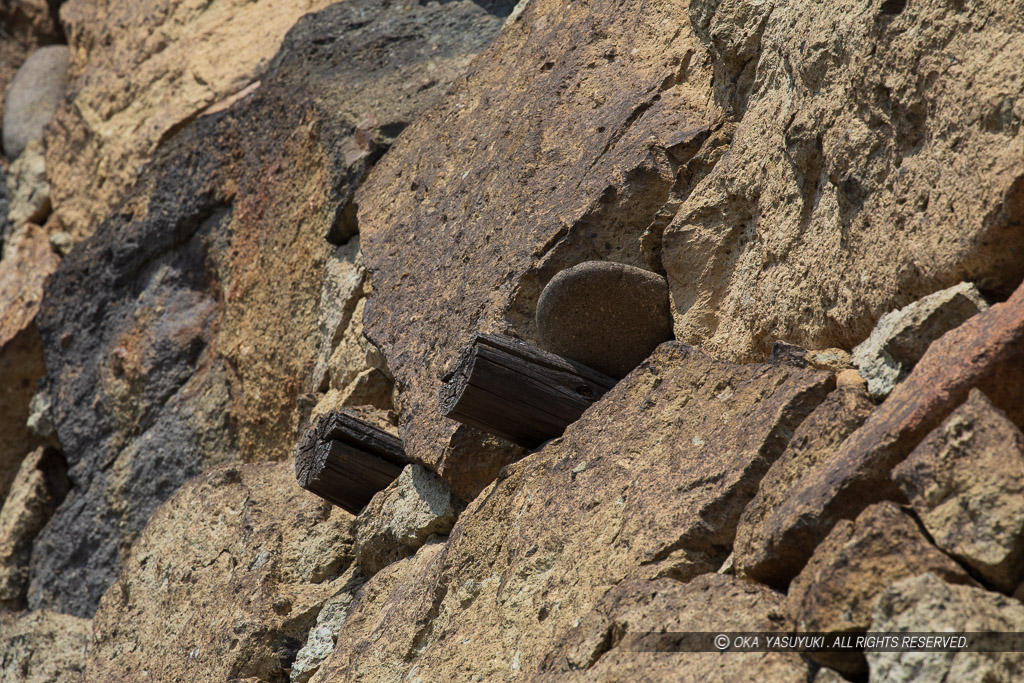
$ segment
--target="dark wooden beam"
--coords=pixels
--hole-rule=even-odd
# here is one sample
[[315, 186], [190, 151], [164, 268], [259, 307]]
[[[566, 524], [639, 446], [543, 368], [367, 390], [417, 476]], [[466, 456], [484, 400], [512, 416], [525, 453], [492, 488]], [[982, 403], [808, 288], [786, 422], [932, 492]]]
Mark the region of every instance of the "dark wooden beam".
[[532, 449], [547, 440], [558, 436], [588, 408], [616, 384], [616, 380], [583, 365], [531, 346], [519, 340], [499, 335], [477, 334], [444, 378], [439, 397], [439, 408], [443, 415]]
[[353, 514], [358, 514], [376, 493], [387, 487], [412, 460], [405, 454], [399, 439], [345, 411], [339, 411], [322, 416], [313, 428], [306, 432], [296, 450], [295, 461], [296, 478], [303, 488], [340, 507]]

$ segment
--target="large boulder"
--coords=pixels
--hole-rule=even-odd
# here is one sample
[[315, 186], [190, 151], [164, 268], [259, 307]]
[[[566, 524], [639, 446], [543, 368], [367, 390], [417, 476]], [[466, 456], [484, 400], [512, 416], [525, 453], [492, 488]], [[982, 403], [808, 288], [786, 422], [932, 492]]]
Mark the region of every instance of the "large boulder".
[[[501, 25], [502, 18], [469, 0], [424, 6], [411, 0], [387, 5], [371, 0], [340, 3], [299, 20], [255, 90], [223, 111], [199, 118], [169, 139], [120, 209], [66, 257], [48, 287], [40, 327], [44, 339], [54, 421], [69, 463], [73, 489], [34, 547], [30, 604], [88, 616], [117, 574], [118, 566], [153, 510], [189, 477], [216, 463], [289, 459], [295, 435], [310, 405], [297, 399], [306, 392], [322, 338], [318, 333], [321, 273], [333, 250], [324, 235], [345, 241], [355, 227], [347, 210], [353, 190], [403, 126], [442, 92]], [[111, 3], [129, 14], [137, 6]], [[266, 20], [281, 25], [289, 13]], [[230, 50], [230, 42], [210, 49]]]
[[[398, 386], [402, 437], [409, 454], [441, 474], [461, 497], [472, 499], [495, 477], [502, 466], [523, 454], [486, 440], [480, 432], [441, 417], [436, 409], [439, 380], [475, 332], [508, 333], [538, 343], [535, 314], [542, 289], [558, 272], [586, 261], [608, 261], [659, 271], [660, 230], [668, 210], [725, 150], [723, 136], [707, 127], [711, 78], [710, 57], [690, 28], [686, 0], [631, 5], [626, 11], [617, 0], [566, 3], [561, 0], [531, 0], [439, 104], [413, 123], [367, 181], [357, 198], [364, 260], [373, 277], [373, 292], [365, 313], [365, 332], [384, 354]], [[491, 468], [475, 467], [486, 449]]]
[[104, 597], [94, 619], [94, 642], [87, 665], [86, 680], [98, 681], [159, 680], [212, 680], [245, 679], [282, 681], [326, 600], [346, 586], [353, 559], [350, 515], [296, 487], [290, 462], [218, 467], [188, 483], [156, 513], [134, 546], [117, 581]]
[[207, 109], [241, 92], [260, 79], [290, 29], [302, 15], [325, 8], [332, 0], [217, 0], [193, 0], [164, 4], [151, 0], [124, 3], [117, 0], [67, 0], [60, 10], [70, 50], [69, 84], [66, 103], [59, 108], [47, 138], [47, 167], [53, 190], [55, 213], [62, 227], [79, 240], [94, 232], [137, 180], [142, 167], [153, 159], [160, 145]]
[[[441, 551], [423, 547], [414, 556], [386, 567], [368, 582], [340, 632], [335, 653], [320, 671], [325, 680], [401, 680], [412, 671], [429, 672], [430, 680], [461, 680], [473, 674], [492, 681], [517, 670], [526, 681], [535, 677], [548, 654], [573, 625], [592, 610], [611, 587], [627, 579], [686, 581], [719, 568], [729, 554], [738, 519], [771, 462], [781, 454], [798, 423], [828, 394], [831, 374], [788, 366], [738, 366], [713, 359], [685, 345], [669, 341], [582, 416], [563, 436], [513, 466], [464, 511]], [[770, 593], [765, 587], [752, 587], [756, 596]]]
[[810, 348], [850, 348], [866, 338], [881, 315], [965, 280], [1000, 298], [1009, 295], [1024, 277], [1024, 136], [1020, 124], [1024, 109], [1024, 17], [1015, 4], [991, 0], [967, 3], [938, 0], [699, 0], [692, 1], [688, 14], [714, 62], [715, 90], [712, 107], [731, 134], [729, 151], [691, 191], [664, 231], [663, 261], [672, 291], [676, 338], [732, 359], [764, 358], [774, 340], [782, 339]]
[[19, 158], [29, 142], [42, 138], [43, 129], [52, 117], [63, 97], [67, 83], [68, 59], [68, 47], [60, 45], [54, 45], [41, 48], [32, 53], [19, 68], [6, 93], [3, 110], [2, 128], [3, 152], [11, 159]]

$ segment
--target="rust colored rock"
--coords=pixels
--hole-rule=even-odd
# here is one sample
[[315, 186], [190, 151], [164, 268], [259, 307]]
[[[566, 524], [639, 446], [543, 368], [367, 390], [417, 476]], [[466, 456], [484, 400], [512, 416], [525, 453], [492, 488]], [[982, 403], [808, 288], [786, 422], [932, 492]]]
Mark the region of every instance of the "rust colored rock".
[[0, 261], [0, 507], [24, 457], [43, 442], [30, 432], [25, 425], [30, 412], [30, 403], [38, 381], [46, 372], [41, 341], [35, 320], [42, 298], [44, 283], [57, 266], [58, 258], [51, 250], [44, 229], [26, 224], [22, 229], [14, 231], [3, 248], [3, 257]]
[[649, 651], [656, 639], [643, 634], [700, 632], [749, 631], [783, 634], [783, 626], [777, 619], [783, 596], [765, 587], [746, 580], [708, 573], [684, 584], [664, 579], [653, 581], [625, 581], [607, 592], [590, 613], [565, 635], [545, 659], [537, 680], [548, 681], [640, 680], [666, 683], [680, 680], [680, 672], [685, 671], [685, 679], [695, 681], [795, 681], [808, 679], [810, 665], [796, 653], [729, 652], [680, 653]]
[[[782, 453], [794, 430], [831, 389], [831, 373], [785, 366], [739, 366], [713, 359], [690, 347], [669, 341], [567, 429], [565, 435], [513, 465], [461, 514], [443, 550], [426, 567], [417, 556], [391, 565], [371, 580], [340, 633], [338, 648], [323, 670], [324, 680], [401, 680], [414, 668], [442, 680], [458, 680], [471, 674], [498, 680], [517, 666], [525, 681], [534, 677], [557, 642], [596, 605], [610, 587], [626, 579], [670, 578], [685, 581], [717, 569], [729, 555], [738, 519], [772, 461]], [[763, 587], [752, 587], [755, 596], [771, 592]]]
[[916, 448], [907, 459], [893, 470], [893, 478], [905, 494], [937, 546], [976, 570], [986, 580], [1005, 593], [1012, 593], [1024, 578], [1024, 434], [978, 390], [972, 390], [967, 401], [959, 407]]
[[688, 7], [694, 29], [706, 46], [715, 71], [715, 94], [708, 106], [730, 132], [729, 151], [687, 195], [666, 223], [662, 259], [672, 292], [676, 338], [729, 360], [763, 359], [776, 338], [812, 349], [832, 346], [848, 350], [868, 336], [881, 315], [965, 280], [1000, 299], [1009, 295], [1024, 277], [1024, 168], [1020, 163], [1024, 133], [1019, 125], [1024, 105], [1024, 18], [1017, 5], [1004, 2], [952, 3], [941, 0], [829, 0], [694, 0]]
[[839, 387], [798, 427], [785, 452], [772, 466], [761, 482], [756, 496], [745, 509], [738, 525], [733, 557], [738, 571], [763, 583], [784, 589], [789, 577], [790, 565], [800, 559], [788, 556], [786, 547], [776, 548], [767, 546], [765, 523], [772, 518], [772, 512], [786, 500], [805, 475], [817, 467], [837, 449], [847, 437], [862, 425], [874, 408], [863, 386]]
[[[625, 11], [618, 2], [565, 3], [560, 0], [532, 0], [438, 105], [412, 124], [366, 182], [357, 198], [363, 253], [374, 287], [365, 315], [365, 333], [385, 355], [398, 387], [402, 437], [409, 454], [443, 476], [460, 496], [471, 500], [493, 479], [499, 469], [480, 470], [474, 461], [480, 448], [491, 450], [488, 462], [510, 463], [523, 452], [487, 443], [480, 432], [451, 423], [436, 412], [437, 382], [475, 333], [511, 334], [531, 343], [539, 342], [534, 316], [542, 289], [558, 272], [585, 261], [601, 260], [652, 269], [647, 260], [659, 247], [664, 208], [706, 171], [709, 157], [722, 153], [722, 138], [705, 121], [711, 76], [707, 54], [690, 29], [686, 0], [672, 0], [665, 5], [639, 4]], [[622, 36], [644, 36], [644, 40], [624, 42]]]
[[871, 503], [887, 499], [904, 500], [903, 494], [890, 479], [890, 472], [967, 397], [972, 388], [979, 388], [1017, 425], [1024, 424], [1024, 287], [1019, 288], [1006, 302], [992, 306], [934, 342], [912, 372], [851, 436], [817, 466], [807, 471], [775, 509], [769, 511], [762, 523], [765, 562], [773, 567], [770, 571], [773, 582], [783, 584], [798, 573], [815, 548], [840, 519], [852, 519]]
[[[325, 332], [334, 339], [331, 323], [320, 329], [321, 270], [336, 253], [323, 237], [340, 226], [351, 229], [346, 210], [356, 186], [406, 123], [439, 96], [499, 28], [503, 19], [470, 0], [424, 5], [412, 0], [387, 4], [372, 0], [351, 0], [303, 17], [289, 33], [258, 87], [219, 113], [197, 118], [165, 140], [121, 207], [67, 255], [49, 285], [40, 324], [46, 348], [54, 421], [69, 462], [74, 489], [35, 544], [30, 605], [89, 615], [115, 577], [121, 560], [157, 506], [203, 468], [229, 462], [287, 459], [311, 404], [303, 401]], [[360, 388], [364, 400], [383, 403], [384, 383], [365, 376]], [[241, 24], [280, 2], [261, 0], [233, 18]], [[104, 88], [101, 106], [120, 107], [123, 87], [111, 103]], [[271, 19], [275, 33], [295, 8]], [[132, 5], [117, 10], [132, 15], [150, 5]], [[63, 159], [89, 169], [95, 159]], [[204, 60], [211, 50], [230, 49], [231, 42], [203, 49]], [[191, 2], [175, 5], [175, 13], [202, 3]], [[227, 20], [216, 13], [199, 22]], [[88, 21], [115, 21], [112, 15]]]
[[[841, 520], [818, 547], [802, 572], [791, 582], [784, 610], [793, 628], [798, 632], [858, 633], [870, 630], [875, 599], [895, 581], [930, 572], [950, 583], [975, 584], [963, 568], [929, 542], [913, 519], [892, 503], [879, 503], [868, 508], [853, 521]], [[807, 653], [818, 663], [854, 677], [867, 671], [867, 663], [863, 655], [850, 653]]]
[[545, 287], [537, 304], [536, 321], [538, 334], [544, 349], [573, 360], [613, 377], [621, 378], [642, 362], [659, 344], [672, 338], [672, 327], [667, 284], [663, 277], [647, 270], [619, 263], [588, 261], [559, 272]]
[[85, 681], [139, 680], [148, 676], [156, 680], [223, 680], [230, 679], [285, 680], [287, 664], [301, 646], [323, 603], [344, 587], [348, 577], [345, 572], [353, 560], [350, 516], [296, 487], [290, 462], [219, 467], [192, 480], [159, 509], [133, 547], [120, 576], [102, 600], [94, 621], [94, 639], [86, 669]]

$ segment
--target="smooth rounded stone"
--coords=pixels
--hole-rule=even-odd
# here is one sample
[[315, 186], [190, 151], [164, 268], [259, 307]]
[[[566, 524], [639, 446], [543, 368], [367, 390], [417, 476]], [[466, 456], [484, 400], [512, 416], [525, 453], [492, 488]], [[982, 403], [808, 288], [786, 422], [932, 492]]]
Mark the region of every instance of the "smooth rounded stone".
[[659, 344], [674, 337], [669, 306], [668, 286], [664, 278], [655, 273], [621, 263], [590, 261], [561, 271], [545, 287], [538, 302], [536, 318], [541, 344], [545, 349], [617, 378], [623, 377], [648, 357]]
[[41, 137], [44, 127], [52, 117], [65, 92], [68, 66], [68, 47], [61, 45], [42, 47], [32, 54], [18, 70], [6, 94], [3, 121], [3, 149], [9, 158], [16, 159], [31, 140]]

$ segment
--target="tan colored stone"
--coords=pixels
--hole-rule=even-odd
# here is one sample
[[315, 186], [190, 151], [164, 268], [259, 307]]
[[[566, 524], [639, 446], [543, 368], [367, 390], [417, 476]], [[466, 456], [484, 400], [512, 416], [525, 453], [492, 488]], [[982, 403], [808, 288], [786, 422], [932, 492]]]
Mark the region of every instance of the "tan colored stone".
[[19, 158], [30, 142], [41, 139], [44, 127], [52, 117], [65, 92], [67, 82], [68, 48], [62, 45], [49, 45], [33, 51], [19, 68], [5, 94], [1, 91], [4, 101], [2, 113], [3, 129], [3, 151], [11, 159]]
[[287, 32], [302, 15], [326, 7], [330, 0], [216, 0], [187, 0], [159, 9], [152, 1], [124, 3], [114, 0], [68, 0], [60, 10], [71, 53], [69, 101], [59, 109], [48, 136], [47, 164], [57, 219], [78, 241], [89, 235], [135, 182], [141, 167], [152, 159], [157, 147], [208, 107], [246, 87], [267, 67]]
[[5, 95], [17, 71], [27, 58], [38, 46], [60, 42], [61, 38], [61, 29], [47, 0], [7, 0], [0, 4], [0, 24], [3, 28], [4, 36], [0, 43], [0, 120], [2, 120]]
[[837, 387], [854, 387], [866, 390], [867, 382], [859, 373], [856, 369], [846, 369], [837, 374]]
[[219, 467], [190, 481], [156, 512], [129, 554], [119, 578], [103, 598], [94, 621], [95, 641], [86, 670], [86, 681], [139, 680], [146, 676], [159, 680], [281, 679], [319, 614], [322, 604], [344, 586], [344, 571], [352, 564], [351, 516], [308, 494], [295, 484], [291, 463]]
[[882, 314], [965, 280], [1005, 298], [1024, 279], [1024, 166], [1024, 135], [1019, 124], [1024, 111], [1024, 17], [1015, 3], [876, 0], [795, 0], [703, 0], [690, 3], [690, 16], [713, 61], [715, 72], [714, 108], [734, 130], [728, 152], [691, 191], [664, 232], [663, 260], [672, 291], [676, 338], [732, 360], [764, 358], [775, 338], [812, 348], [850, 348], [867, 337]]
[[42, 347], [35, 321], [46, 279], [56, 267], [58, 259], [51, 251], [43, 229], [33, 225], [26, 225], [13, 233], [3, 248], [3, 257], [0, 261], [0, 506], [24, 457], [43, 441], [30, 433], [26, 426], [32, 396], [35, 392], [36, 383], [45, 373]]
[[[937, 633], [994, 632], [995, 637], [988, 638], [988, 646], [1001, 650], [999, 633], [1011, 634], [1011, 650], [1024, 629], [1024, 606], [1014, 599], [974, 587], [948, 584], [932, 573], [896, 582], [879, 596], [873, 615], [871, 631], [898, 635], [902, 633]], [[1024, 652], [934, 652], [908, 651], [904, 652], [869, 652], [867, 656], [871, 679], [895, 683], [909, 683], [913, 681], [988, 681], [995, 683], [1012, 683], [1024, 677]]]
[[[818, 547], [804, 569], [791, 583], [784, 610], [795, 630], [801, 632], [857, 633], [869, 631], [876, 597], [896, 580], [930, 572], [951, 583], [975, 584], [964, 569], [936, 548], [926, 539], [913, 519], [892, 503], [881, 503], [868, 508], [854, 521], [841, 521]], [[850, 653], [807, 653], [808, 657], [851, 676], [867, 672], [867, 662], [862, 655]]]
[[62, 683], [81, 679], [91, 640], [91, 620], [48, 611], [36, 611], [17, 614], [0, 612], [0, 683]]
[[893, 478], [907, 496], [924, 526], [938, 547], [963, 561], [1001, 591], [1011, 594], [1024, 578], [1024, 434], [978, 390], [972, 390], [967, 401], [958, 408], [918, 446], [909, 457], [893, 470]]
[[445, 536], [449, 534], [464, 506], [452, 493], [450, 489], [438, 475], [418, 465], [407, 465], [391, 485], [376, 494], [354, 521], [355, 539], [354, 549], [356, 560], [365, 575], [372, 576], [388, 565], [412, 554], [432, 536]]
[[669, 341], [544, 449], [508, 467], [500, 478], [465, 509], [442, 550], [432, 559], [421, 559], [426, 546], [412, 558], [392, 564], [370, 580], [339, 635], [338, 646], [322, 672], [326, 680], [399, 680], [410, 674], [430, 680], [502, 679], [517, 670], [529, 681], [554, 646], [616, 584], [626, 579], [672, 578], [684, 581], [716, 570], [728, 557], [738, 519], [771, 462], [780, 455], [795, 428], [829, 391], [832, 374], [787, 366], [737, 366], [713, 359], [687, 346]]
[[795, 653], [729, 652], [679, 653], [648, 651], [655, 639], [645, 639], [642, 634], [693, 632], [751, 631], [784, 633], [778, 619], [782, 596], [765, 587], [743, 579], [706, 574], [684, 584], [664, 579], [653, 581], [626, 581], [611, 589], [581, 621], [565, 635], [546, 658], [536, 681], [680, 681], [788, 681], [807, 680], [810, 665]]
[[757, 494], [744, 511], [738, 526], [734, 550], [737, 570], [759, 581], [784, 589], [792, 570], [789, 566], [793, 559], [787, 553], [787, 547], [771, 548], [766, 545], [765, 524], [771, 514], [788, 496], [807, 471], [812, 470], [831, 455], [837, 447], [867, 419], [874, 407], [862, 386], [838, 388], [798, 427], [785, 452], [773, 465], [761, 482]]
[[809, 364], [817, 369], [830, 370], [838, 375], [847, 370], [852, 368], [850, 355], [846, 350], [835, 348], [808, 351], [806, 355], [806, 359]]
[[24, 608], [29, 576], [29, 560], [33, 540], [65, 496], [70, 485], [63, 456], [53, 449], [39, 448], [24, 459], [11, 487], [9, 494], [0, 506], [0, 605], [16, 608]]

